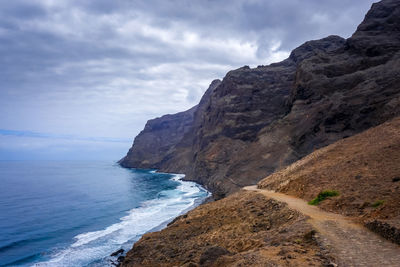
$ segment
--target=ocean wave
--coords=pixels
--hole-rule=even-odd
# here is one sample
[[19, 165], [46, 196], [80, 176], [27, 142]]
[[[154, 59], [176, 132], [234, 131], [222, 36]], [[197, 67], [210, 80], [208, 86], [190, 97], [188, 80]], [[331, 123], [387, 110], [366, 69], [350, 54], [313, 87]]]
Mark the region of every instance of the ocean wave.
[[92, 266], [98, 259], [102, 259], [101, 265], [105, 266], [110, 259], [108, 255], [122, 247], [127, 250], [131, 248], [133, 242], [137, 241], [144, 233], [157, 229], [185, 211], [194, 207], [199, 199], [203, 199], [210, 194], [205, 189], [193, 182], [181, 181], [184, 175], [177, 174], [169, 178], [180, 183], [174, 190], [167, 190], [160, 192], [162, 197], [142, 202], [140, 206], [129, 211], [127, 215], [121, 218], [119, 222], [109, 226], [102, 230], [89, 232], [80, 234], [74, 237], [75, 242], [67, 248], [63, 249], [51, 256], [48, 261], [35, 264], [34, 266]]

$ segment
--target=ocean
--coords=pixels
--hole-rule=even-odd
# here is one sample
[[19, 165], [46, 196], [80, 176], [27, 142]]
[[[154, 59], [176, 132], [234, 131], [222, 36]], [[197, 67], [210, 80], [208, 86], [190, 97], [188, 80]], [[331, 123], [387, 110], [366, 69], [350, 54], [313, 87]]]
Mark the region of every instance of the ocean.
[[122, 247], [126, 251], [146, 232], [161, 229], [172, 219], [202, 202], [209, 194], [204, 188], [192, 182], [180, 181], [183, 175], [158, 173], [153, 170], [125, 169], [112, 162], [70, 161], [0, 161], [0, 266], [110, 266], [116, 258], [109, 255]]

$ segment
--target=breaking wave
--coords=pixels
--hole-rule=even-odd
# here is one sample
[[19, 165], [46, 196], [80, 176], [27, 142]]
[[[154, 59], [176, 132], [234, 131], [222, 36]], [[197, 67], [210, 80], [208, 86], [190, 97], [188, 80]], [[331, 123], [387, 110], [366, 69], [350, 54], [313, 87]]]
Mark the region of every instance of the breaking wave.
[[179, 183], [176, 188], [162, 191], [158, 194], [157, 198], [142, 202], [140, 206], [129, 211], [127, 215], [121, 218], [119, 222], [111, 225], [101, 230], [83, 233], [75, 236], [74, 241], [69, 247], [59, 250], [51, 254], [48, 260], [36, 264], [33, 266], [103, 266], [110, 265], [112, 258], [108, 255], [121, 248], [128, 251], [132, 246], [141, 236], [147, 232], [161, 229], [172, 219], [197, 205], [210, 194], [209, 192], [196, 183], [181, 180], [185, 175], [176, 174], [170, 179]]

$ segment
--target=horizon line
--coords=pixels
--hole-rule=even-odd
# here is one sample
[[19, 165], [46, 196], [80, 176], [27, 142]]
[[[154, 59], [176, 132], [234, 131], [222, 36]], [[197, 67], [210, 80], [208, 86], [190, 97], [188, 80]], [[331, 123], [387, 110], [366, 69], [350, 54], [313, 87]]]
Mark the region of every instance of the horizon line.
[[132, 142], [132, 139], [117, 138], [111, 137], [89, 137], [73, 135], [53, 134], [40, 132], [28, 131], [23, 131], [3, 129], [0, 129], [0, 135], [4, 136], [27, 137], [35, 138], [52, 139], [56, 139], [77, 140], [81, 141], [100, 142], [123, 143]]

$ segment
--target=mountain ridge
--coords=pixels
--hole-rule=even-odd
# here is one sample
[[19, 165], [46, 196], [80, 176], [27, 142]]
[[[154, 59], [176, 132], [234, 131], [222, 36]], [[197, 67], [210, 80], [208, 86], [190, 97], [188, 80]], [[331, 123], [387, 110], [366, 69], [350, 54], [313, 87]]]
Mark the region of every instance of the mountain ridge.
[[[292, 51], [288, 59], [266, 66], [260, 66], [252, 69], [247, 66], [228, 72], [222, 81], [213, 82], [198, 105], [186, 112], [170, 115], [169, 127], [162, 118], [147, 122], [163, 125], [161, 131], [149, 131], [148, 125], [136, 139], [130, 151], [120, 162], [123, 167], [155, 168], [165, 172], [177, 172], [186, 174], [185, 179], [200, 183], [213, 192], [216, 200], [238, 190], [242, 186], [254, 184], [269, 174], [300, 159], [317, 149], [380, 124], [400, 114], [400, 29], [400, 6], [398, 0], [384, 0], [373, 5], [353, 35], [347, 39], [335, 36], [307, 42]], [[168, 138], [168, 144], [157, 142], [164, 138]]]

